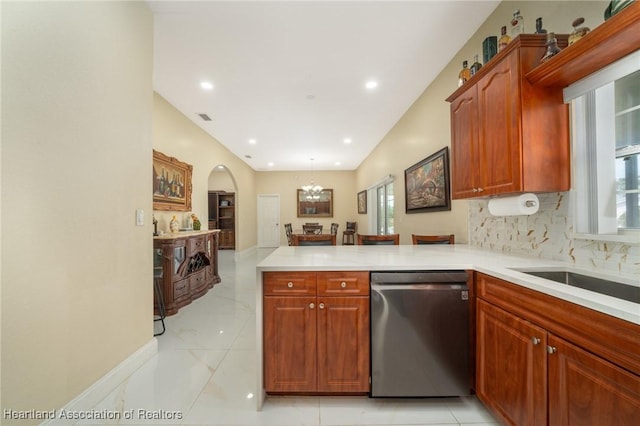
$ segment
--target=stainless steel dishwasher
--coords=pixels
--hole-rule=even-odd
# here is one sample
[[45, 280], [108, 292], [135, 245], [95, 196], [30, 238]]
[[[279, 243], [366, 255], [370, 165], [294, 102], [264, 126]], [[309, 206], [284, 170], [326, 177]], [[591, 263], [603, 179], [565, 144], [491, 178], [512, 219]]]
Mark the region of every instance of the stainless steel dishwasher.
[[371, 397], [429, 397], [470, 395], [469, 348], [469, 294], [467, 284], [467, 273], [463, 271], [422, 271], [412, 272], [399, 271], [395, 272], [371, 272]]

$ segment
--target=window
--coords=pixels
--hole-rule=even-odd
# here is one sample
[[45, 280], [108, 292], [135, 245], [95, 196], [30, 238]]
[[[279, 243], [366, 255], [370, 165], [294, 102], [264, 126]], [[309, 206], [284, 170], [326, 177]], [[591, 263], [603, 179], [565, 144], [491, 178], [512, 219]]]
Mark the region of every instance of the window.
[[378, 235], [386, 235], [394, 233], [394, 201], [393, 182], [389, 182], [376, 187], [377, 201], [376, 211], [377, 221], [377, 228], [376, 230]]
[[640, 151], [640, 70], [620, 79], [615, 82], [615, 105], [616, 159], [615, 163], [616, 177], [616, 196], [618, 228], [627, 228], [640, 229], [640, 219], [639, 186], [640, 176], [638, 166], [638, 162]]
[[565, 100], [571, 103], [573, 151], [573, 197], [575, 209], [575, 228], [578, 233], [593, 234], [616, 234], [630, 230], [640, 230], [640, 218], [638, 157], [640, 153], [640, 52], [636, 52], [566, 88], [564, 92]]

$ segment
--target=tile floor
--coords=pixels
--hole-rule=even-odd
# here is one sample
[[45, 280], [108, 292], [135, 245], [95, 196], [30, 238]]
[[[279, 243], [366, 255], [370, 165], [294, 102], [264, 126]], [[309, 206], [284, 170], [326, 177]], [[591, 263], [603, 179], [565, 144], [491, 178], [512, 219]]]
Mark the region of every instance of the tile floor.
[[[114, 424], [244, 425], [495, 425], [499, 424], [474, 397], [435, 399], [372, 399], [365, 397], [268, 397], [261, 412], [256, 412], [256, 402], [252, 397], [256, 380], [255, 307], [255, 264], [269, 254], [271, 250], [260, 249], [253, 255], [241, 261], [234, 261], [234, 252], [221, 250], [219, 271], [222, 281], [205, 295], [166, 320], [167, 332], [158, 338], [158, 353], [95, 407], [95, 410], [115, 411], [121, 414], [121, 420], [108, 422]], [[82, 424], [97, 424], [106, 422], [83, 421]], [[124, 420], [126, 413], [133, 413], [131, 420]], [[163, 418], [146, 418], [142, 413], [152, 417], [160, 414]]]

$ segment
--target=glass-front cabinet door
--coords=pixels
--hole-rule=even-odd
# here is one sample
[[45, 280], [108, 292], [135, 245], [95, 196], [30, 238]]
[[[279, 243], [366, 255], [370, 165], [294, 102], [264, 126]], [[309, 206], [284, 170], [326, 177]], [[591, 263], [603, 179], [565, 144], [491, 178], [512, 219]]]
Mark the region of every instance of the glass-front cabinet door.
[[172, 273], [175, 280], [181, 278], [183, 268], [185, 267], [186, 259], [186, 247], [183, 242], [181, 245], [177, 245], [173, 247], [173, 252]]

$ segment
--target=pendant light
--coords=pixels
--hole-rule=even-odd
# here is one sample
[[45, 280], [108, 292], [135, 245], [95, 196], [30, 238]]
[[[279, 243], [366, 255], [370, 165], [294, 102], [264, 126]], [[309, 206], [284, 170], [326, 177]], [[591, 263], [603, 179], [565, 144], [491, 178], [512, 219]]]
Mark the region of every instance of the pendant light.
[[320, 199], [320, 195], [323, 189], [322, 186], [316, 185], [313, 179], [313, 164], [314, 158], [310, 158], [311, 164], [311, 177], [312, 175], [311, 181], [309, 185], [302, 186], [303, 194], [307, 201], [317, 201]]

